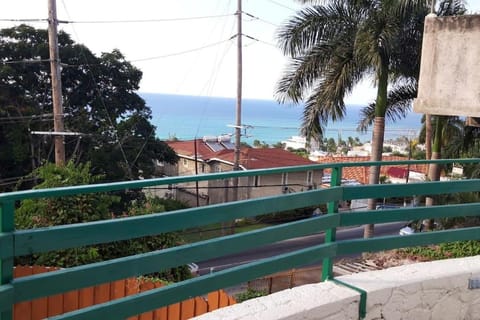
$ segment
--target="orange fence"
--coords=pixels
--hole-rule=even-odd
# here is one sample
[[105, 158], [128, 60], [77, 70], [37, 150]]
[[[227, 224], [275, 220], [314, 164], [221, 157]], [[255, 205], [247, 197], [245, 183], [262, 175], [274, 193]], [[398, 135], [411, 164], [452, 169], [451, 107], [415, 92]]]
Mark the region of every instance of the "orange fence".
[[[42, 319], [79, 309], [93, 305], [106, 302], [163, 286], [162, 282], [136, 278], [127, 279], [99, 285], [56, 295], [15, 304], [14, 309], [14, 320], [32, 320]], [[227, 306], [235, 304], [235, 299], [227, 295], [222, 289], [208, 294], [207, 298], [201, 297], [197, 297], [136, 316], [128, 318], [131, 320], [180, 320], [189, 319], [195, 316]], [[58, 268], [45, 267], [41, 266], [16, 266], [14, 272], [14, 277], [20, 277], [25, 276], [58, 270]]]
[[249, 288], [269, 294], [288, 289], [298, 286], [313, 283], [317, 283], [321, 281], [322, 270], [321, 266], [316, 266], [300, 269], [294, 269], [249, 281], [247, 284]]

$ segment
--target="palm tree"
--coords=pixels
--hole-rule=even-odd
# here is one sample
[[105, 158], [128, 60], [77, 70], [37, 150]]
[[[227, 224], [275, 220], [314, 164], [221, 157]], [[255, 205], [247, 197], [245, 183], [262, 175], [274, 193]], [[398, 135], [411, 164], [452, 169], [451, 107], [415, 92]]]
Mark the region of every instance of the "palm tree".
[[[328, 122], [340, 120], [344, 117], [346, 110], [344, 98], [360, 80], [374, 76], [377, 88], [377, 95], [375, 101], [371, 161], [380, 161], [383, 147], [385, 120], [387, 109], [387, 92], [389, 81], [398, 82], [406, 78], [414, 76], [412, 65], [419, 65], [419, 46], [423, 29], [423, 20], [428, 10], [424, 1], [372, 0], [343, 0], [321, 1], [305, 0], [300, 2], [314, 4], [303, 9], [280, 29], [278, 35], [279, 43], [284, 53], [290, 56], [291, 60], [277, 87], [277, 97], [281, 102], [290, 101], [297, 103], [305, 99], [305, 106], [302, 127], [302, 133], [308, 138], [323, 136], [324, 127]], [[379, 167], [375, 166], [370, 168], [369, 184], [379, 183]], [[365, 227], [365, 238], [373, 235], [373, 224]], [[368, 209], [374, 209], [376, 204], [375, 199], [370, 199]]]

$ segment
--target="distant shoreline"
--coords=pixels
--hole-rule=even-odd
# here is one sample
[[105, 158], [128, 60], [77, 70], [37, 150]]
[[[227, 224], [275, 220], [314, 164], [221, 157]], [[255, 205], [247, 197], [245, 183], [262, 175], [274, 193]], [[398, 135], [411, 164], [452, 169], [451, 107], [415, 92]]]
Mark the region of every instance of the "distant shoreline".
[[[234, 134], [234, 129], [230, 126], [235, 124], [235, 112], [236, 102], [234, 98], [179, 95], [171, 94], [140, 93], [152, 111], [152, 123], [157, 127], [156, 136], [162, 140], [166, 140], [174, 136], [181, 140], [189, 140], [206, 136], [216, 136], [224, 134]], [[251, 145], [255, 139], [271, 145], [286, 140], [291, 137], [300, 135], [299, 131], [302, 120], [303, 109], [301, 105], [282, 105], [273, 100], [251, 99], [243, 99], [242, 104], [242, 124], [250, 127], [242, 131], [242, 141]], [[337, 139], [340, 137], [345, 140], [350, 136], [354, 138], [358, 137], [362, 142], [371, 140], [371, 129], [364, 133], [356, 131], [361, 105], [348, 105], [347, 114], [342, 122], [332, 123], [325, 130], [325, 137]], [[393, 124], [386, 124], [386, 131], [385, 140], [393, 139], [403, 136], [411, 136], [413, 131], [418, 132], [421, 126], [421, 115], [413, 113]]]

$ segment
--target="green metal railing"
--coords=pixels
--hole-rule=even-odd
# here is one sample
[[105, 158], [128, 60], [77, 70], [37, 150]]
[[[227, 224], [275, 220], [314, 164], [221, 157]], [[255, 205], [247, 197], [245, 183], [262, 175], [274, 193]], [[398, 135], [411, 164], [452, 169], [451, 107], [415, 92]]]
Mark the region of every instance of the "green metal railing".
[[[397, 209], [336, 214], [339, 201], [356, 199], [381, 198], [447, 194], [462, 192], [480, 192], [480, 179], [452, 181], [358, 186], [340, 186], [342, 169], [346, 167], [436, 163], [444, 164], [459, 163], [478, 163], [480, 159], [451, 159], [431, 161], [400, 161], [327, 164], [189, 176], [28, 191], [0, 194], [0, 320], [12, 319], [13, 304], [25, 301], [162, 270], [196, 261], [202, 261], [243, 251], [279, 241], [326, 231], [325, 242], [303, 249], [275, 256], [108, 302], [57, 316], [53, 319], [68, 319], [125, 318], [177, 302], [218, 289], [227, 287], [259, 277], [323, 260], [322, 279], [333, 279], [332, 259], [338, 255], [350, 254], [454, 241], [480, 239], [480, 227], [420, 233], [402, 237], [397, 235], [371, 238], [336, 241], [336, 228], [341, 227], [431, 218], [471, 216], [480, 216], [480, 203], [471, 203], [425, 207], [412, 207]], [[23, 199], [49, 198], [88, 193], [107, 192], [156, 186], [239, 177], [277, 174], [287, 172], [302, 172], [322, 169], [332, 169], [330, 188], [313, 190], [154, 214], [86, 223], [25, 230], [14, 230], [14, 206]], [[274, 226], [254, 231], [232, 235], [156, 251], [21, 278], [13, 279], [14, 258], [19, 256], [129, 239], [175, 231], [264, 214], [318, 205], [327, 202], [328, 211], [326, 215]]]

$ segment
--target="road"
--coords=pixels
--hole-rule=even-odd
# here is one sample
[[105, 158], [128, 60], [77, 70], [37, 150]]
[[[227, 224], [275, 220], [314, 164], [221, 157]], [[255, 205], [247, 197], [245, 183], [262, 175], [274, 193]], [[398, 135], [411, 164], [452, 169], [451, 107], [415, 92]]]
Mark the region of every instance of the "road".
[[[229, 268], [238, 265], [273, 256], [309, 247], [324, 242], [324, 232], [317, 234], [286, 240], [269, 245], [249, 250], [241, 253], [225, 256], [204, 261], [198, 263], [200, 275]], [[375, 236], [393, 235], [398, 233], [401, 227], [405, 225], [405, 222], [396, 222], [394, 223], [379, 224], [375, 226]], [[343, 240], [359, 238], [363, 237], [363, 226], [337, 230], [337, 240]]]

